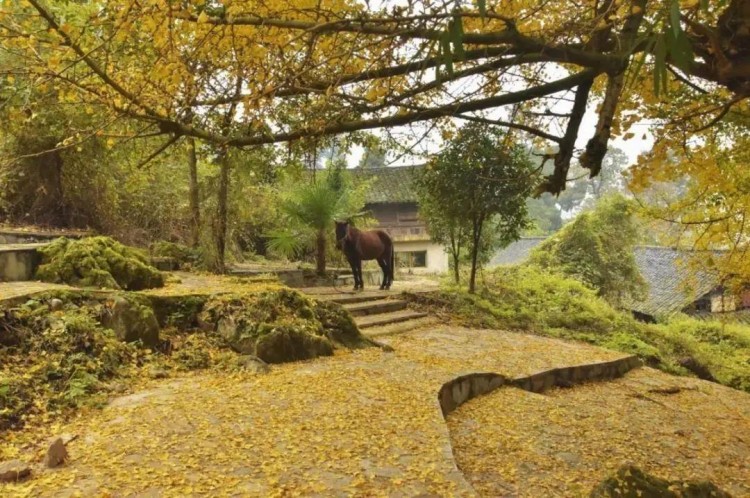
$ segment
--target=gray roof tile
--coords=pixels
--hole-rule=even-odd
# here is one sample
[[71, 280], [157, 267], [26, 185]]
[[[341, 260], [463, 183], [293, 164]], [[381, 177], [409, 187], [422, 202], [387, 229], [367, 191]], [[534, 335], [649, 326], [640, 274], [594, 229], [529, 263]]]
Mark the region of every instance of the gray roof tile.
[[409, 166], [401, 166], [374, 168], [355, 168], [348, 170], [351, 174], [354, 182], [372, 180], [371, 186], [367, 193], [366, 202], [370, 204], [397, 203], [412, 203], [418, 201], [414, 181], [425, 165], [411, 165]]

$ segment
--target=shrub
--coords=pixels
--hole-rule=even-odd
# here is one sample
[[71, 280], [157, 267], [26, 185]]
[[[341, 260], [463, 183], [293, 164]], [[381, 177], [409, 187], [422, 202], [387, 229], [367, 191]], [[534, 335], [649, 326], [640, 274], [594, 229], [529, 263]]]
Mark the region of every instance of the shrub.
[[148, 264], [145, 255], [138, 250], [124, 245], [108, 237], [93, 237], [79, 240], [60, 238], [39, 250], [42, 256], [42, 261], [36, 273], [37, 278], [44, 281], [87, 287], [133, 290], [138, 290], [164, 286], [164, 277], [159, 271]]
[[619, 305], [633, 298], [637, 299], [643, 296], [646, 289], [646, 284], [640, 273], [634, 257], [633, 250], [638, 240], [638, 228], [633, 215], [633, 203], [619, 195], [606, 198], [599, 202], [594, 210], [582, 213], [578, 217], [532, 251], [529, 264], [561, 272], [586, 284], [614, 305]]
[[198, 259], [198, 251], [182, 244], [165, 241], [160, 241], [152, 244], [149, 248], [151, 255], [157, 257], [165, 257], [172, 258], [181, 265], [188, 263], [195, 263]]

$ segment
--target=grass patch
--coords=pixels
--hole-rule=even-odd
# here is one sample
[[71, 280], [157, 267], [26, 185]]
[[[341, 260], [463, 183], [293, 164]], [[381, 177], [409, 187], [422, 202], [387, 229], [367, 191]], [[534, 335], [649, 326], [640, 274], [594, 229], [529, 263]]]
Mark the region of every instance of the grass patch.
[[678, 315], [658, 324], [647, 324], [636, 321], [628, 312], [616, 310], [594, 291], [577, 280], [530, 266], [502, 267], [486, 272], [484, 286], [473, 296], [462, 289], [451, 287], [429, 295], [411, 295], [411, 299], [455, 319], [465, 326], [516, 330], [556, 338], [581, 341], [639, 356], [647, 364], [674, 374], [694, 375], [738, 389], [750, 392], [750, 326], [740, 323], [724, 323], [713, 320], [704, 320]]

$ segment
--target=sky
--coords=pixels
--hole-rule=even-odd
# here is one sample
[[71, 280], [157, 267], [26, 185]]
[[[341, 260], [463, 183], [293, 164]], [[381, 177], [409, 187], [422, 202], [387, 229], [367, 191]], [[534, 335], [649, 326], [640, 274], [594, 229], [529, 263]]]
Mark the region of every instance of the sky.
[[[610, 139], [610, 147], [620, 148], [627, 156], [631, 165], [635, 163], [639, 155], [650, 150], [653, 145], [653, 140], [646, 123], [636, 123], [631, 131], [635, 134], [634, 138], [626, 141], [619, 138]], [[425, 123], [418, 123], [414, 125], [395, 128], [388, 130], [373, 130], [372, 133], [381, 137], [387, 134], [398, 135], [400, 144], [412, 144], [418, 141], [415, 137], [420, 137], [426, 128]], [[597, 121], [596, 108], [596, 102], [591, 102], [583, 120], [576, 147], [582, 149], [594, 133]], [[387, 157], [387, 164], [394, 166], [424, 162], [426, 157], [422, 155], [412, 156], [399, 154], [392, 151]], [[442, 139], [434, 132], [428, 140], [423, 140], [419, 147], [415, 148], [422, 154], [434, 154], [440, 150]], [[373, 9], [384, 7], [391, 8], [395, 6], [407, 4], [404, 0], [369, 0], [368, 5]], [[347, 157], [348, 166], [353, 167], [358, 164], [363, 154], [363, 148], [359, 146], [353, 146]], [[484, 116], [493, 119], [501, 119], [507, 116], [507, 107], [486, 112]], [[567, 73], [561, 69], [557, 71], [552, 67], [547, 75], [551, 78], [564, 77]], [[569, 102], [562, 102], [552, 111], [567, 112], [573, 104]], [[545, 129], [543, 130], [561, 136], [564, 130], [556, 129]], [[505, 91], [512, 91], [520, 89], [509, 86]], [[472, 83], [468, 82], [467, 90], [472, 90]], [[519, 136], [525, 138], [530, 136], [520, 133]], [[459, 125], [464, 121], [456, 120]]]

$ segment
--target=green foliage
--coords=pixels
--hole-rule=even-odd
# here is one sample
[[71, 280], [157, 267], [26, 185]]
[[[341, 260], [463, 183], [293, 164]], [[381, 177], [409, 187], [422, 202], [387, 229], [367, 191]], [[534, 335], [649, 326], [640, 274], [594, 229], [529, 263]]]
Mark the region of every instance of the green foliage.
[[618, 306], [629, 299], [642, 297], [647, 285], [638, 271], [633, 252], [639, 237], [638, 228], [633, 215], [633, 204], [620, 195], [604, 198], [592, 211], [584, 212], [552, 237], [546, 240], [533, 251], [528, 264], [559, 271], [576, 279], [597, 290], [598, 294]]
[[279, 193], [279, 207], [284, 216], [281, 225], [268, 232], [270, 239], [269, 248], [291, 258], [303, 249], [315, 247], [317, 254], [319, 271], [324, 262], [329, 238], [327, 233], [332, 232], [336, 220], [350, 219], [362, 213], [367, 184], [352, 186], [348, 173], [340, 165], [333, 165], [323, 172], [317, 173], [315, 178], [305, 178], [288, 181]]
[[163, 274], [148, 264], [145, 255], [136, 249], [128, 247], [108, 237], [92, 237], [79, 240], [60, 238], [39, 250], [42, 256], [42, 261], [35, 275], [41, 280], [56, 283], [62, 283], [85, 287], [94, 287], [115, 289], [138, 290], [164, 286]]
[[199, 251], [182, 244], [165, 241], [158, 241], [150, 245], [149, 250], [151, 255], [155, 257], [165, 257], [172, 258], [182, 266], [186, 264], [197, 263], [199, 259]]
[[529, 226], [526, 199], [536, 184], [536, 176], [525, 150], [511, 142], [509, 137], [500, 131], [482, 124], [472, 123], [463, 127], [456, 136], [427, 167], [417, 182], [421, 212], [427, 223], [433, 239], [446, 244], [452, 256], [455, 276], [459, 275], [457, 266], [462, 248], [467, 247], [471, 254], [472, 267], [469, 285], [470, 291], [474, 290], [476, 269], [483, 255], [498, 247], [502, 247], [519, 238], [523, 230]]
[[416, 295], [411, 299], [448, 312], [457, 317], [463, 324], [476, 327], [518, 330], [561, 339], [581, 341], [639, 356], [647, 364], [672, 373], [687, 375], [693, 373], [685, 365], [689, 363], [699, 366], [718, 382], [731, 387], [750, 392], [750, 325], [740, 323], [730, 324], [679, 316], [665, 323], [647, 324], [636, 321], [630, 314], [616, 310], [593, 290], [575, 279], [534, 266], [498, 267], [485, 275], [485, 286], [476, 294], [470, 294], [457, 288], [451, 288], [432, 296]]

